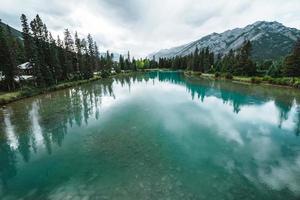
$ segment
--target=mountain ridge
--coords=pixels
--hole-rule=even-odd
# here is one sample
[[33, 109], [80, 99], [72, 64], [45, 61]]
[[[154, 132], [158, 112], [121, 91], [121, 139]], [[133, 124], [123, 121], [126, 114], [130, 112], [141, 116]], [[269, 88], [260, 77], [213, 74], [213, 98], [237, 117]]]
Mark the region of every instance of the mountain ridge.
[[6, 24], [0, 20], [0, 25], [5, 31], [7, 28], [7, 26], [9, 26], [11, 30], [11, 32], [13, 36], [18, 38], [22, 40], [23, 39], [22, 36], [22, 32], [21, 32], [18, 30], [7, 24]]
[[216, 54], [220, 54], [223, 55], [227, 53], [231, 50], [236, 50], [240, 48], [245, 40], [251, 40], [253, 47], [252, 55], [255, 60], [272, 59], [280, 57], [285, 56], [289, 54], [294, 44], [300, 36], [300, 30], [284, 26], [283, 24], [276, 21], [271, 22], [265, 21], [258, 21], [254, 23], [241, 28], [236, 28], [225, 31], [221, 33], [212, 33], [192, 42], [175, 47], [167, 49], [163, 49], [157, 52], [153, 53], [148, 56], [149, 58], [156, 57], [156, 59], [163, 57], [167, 57], [168, 58], [178, 56], [184, 56], [189, 54], [195, 51], [196, 47], [202, 49], [207, 47]]

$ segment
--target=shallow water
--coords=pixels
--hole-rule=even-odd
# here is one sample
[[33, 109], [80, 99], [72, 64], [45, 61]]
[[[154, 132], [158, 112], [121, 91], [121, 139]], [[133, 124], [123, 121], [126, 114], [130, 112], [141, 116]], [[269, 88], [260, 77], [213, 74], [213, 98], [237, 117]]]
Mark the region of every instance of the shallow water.
[[224, 81], [215, 81], [187, 78], [176, 72], [152, 72], [144, 75], [140, 74], [102, 81], [27, 99], [11, 104], [0, 113], [0, 199], [169, 199], [273, 199], [287, 199], [291, 200], [300, 198], [300, 122], [299, 91], [291, 89], [257, 86], [242, 85]]

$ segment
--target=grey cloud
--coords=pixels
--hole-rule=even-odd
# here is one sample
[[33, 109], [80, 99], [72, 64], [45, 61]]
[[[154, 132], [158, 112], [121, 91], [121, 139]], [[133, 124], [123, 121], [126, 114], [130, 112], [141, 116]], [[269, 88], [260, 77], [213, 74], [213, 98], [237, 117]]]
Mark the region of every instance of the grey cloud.
[[20, 29], [20, 19], [19, 21], [20, 16], [15, 14], [12, 14], [0, 13], [0, 19], [1, 19], [3, 23], [8, 24], [14, 28], [19, 29]]
[[62, 34], [64, 28], [68, 28], [73, 32], [77, 30], [81, 35], [85, 35], [90, 32], [98, 43], [102, 51], [108, 49], [112, 50], [125, 51], [130, 50], [134, 56], [145, 56], [153, 52], [164, 48], [168, 48], [198, 39], [213, 32], [222, 32], [229, 29], [244, 26], [258, 20], [276, 20], [288, 26], [299, 28], [300, 8], [299, 0], [289, 0], [288, 2], [283, 0], [245, 0], [241, 1], [231, 0], [80, 0], [27, 0], [26, 3], [22, 0], [5, 0], [1, 2], [0, 13], [0, 17], [4, 22], [9, 24], [16, 28], [20, 29], [20, 22], [19, 18], [22, 13], [26, 14], [29, 20], [30, 20], [38, 13], [47, 25], [49, 30], [53, 32]]
[[115, 21], [116, 20], [117, 20], [121, 22], [130, 23], [135, 23], [140, 20], [141, 20], [142, 16], [140, 8], [140, 1], [136, 0], [103, 0], [101, 1], [94, 1], [95, 8], [99, 7], [103, 7], [106, 11], [106, 12], [110, 14], [114, 14]]

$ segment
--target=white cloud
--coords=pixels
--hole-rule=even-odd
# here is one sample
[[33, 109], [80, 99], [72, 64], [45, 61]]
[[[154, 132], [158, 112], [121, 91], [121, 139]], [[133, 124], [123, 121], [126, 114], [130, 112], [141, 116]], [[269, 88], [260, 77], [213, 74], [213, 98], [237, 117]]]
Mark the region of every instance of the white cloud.
[[288, 26], [299, 28], [300, 10], [299, 0], [291, 0], [287, 1], [279, 0], [246, 0], [242, 1], [226, 0], [167, 0], [163, 1], [159, 0], [125, 0], [121, 1], [117, 0], [86, 0], [82, 1], [72, 0], [65, 1], [57, 0], [48, 1], [44, 0], [29, 0], [25, 2], [20, 0], [1, 1], [0, 13], [0, 17], [3, 21], [19, 28], [19, 15], [24, 12], [30, 19], [38, 12], [44, 21], [55, 34], [62, 33], [64, 28], [69, 28], [73, 31], [77, 30], [82, 34], [90, 33], [94, 35], [102, 50], [111, 49], [109, 50], [124, 53], [129, 50], [136, 56], [145, 56], [154, 51], [164, 48], [168, 48], [198, 39], [203, 36], [215, 32], [220, 32], [237, 27], [242, 27], [259, 20], [278, 21]]

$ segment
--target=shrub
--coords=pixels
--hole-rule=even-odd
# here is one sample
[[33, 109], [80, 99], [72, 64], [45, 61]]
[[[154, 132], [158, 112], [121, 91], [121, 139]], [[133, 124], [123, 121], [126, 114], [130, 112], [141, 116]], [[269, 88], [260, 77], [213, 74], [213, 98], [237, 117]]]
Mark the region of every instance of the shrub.
[[201, 76], [202, 74], [202, 72], [194, 72], [195, 75]]
[[216, 77], [214, 78], [218, 78], [222, 75], [218, 72], [216, 72], [214, 76]]
[[34, 95], [35, 91], [34, 88], [27, 86], [23, 86], [21, 89], [21, 95], [26, 97]]
[[296, 80], [293, 85], [293, 87], [298, 88], [300, 88], [300, 80]]
[[226, 73], [225, 76], [226, 79], [232, 80], [233, 79], [233, 75], [230, 73]]
[[101, 77], [104, 78], [108, 78], [110, 76], [110, 72], [107, 70], [103, 70], [101, 73]]
[[262, 81], [270, 82], [269, 81], [273, 78], [269, 76], [265, 76], [262, 78]]
[[257, 77], [251, 77], [251, 83], [257, 84], [261, 83], [261, 79]]

